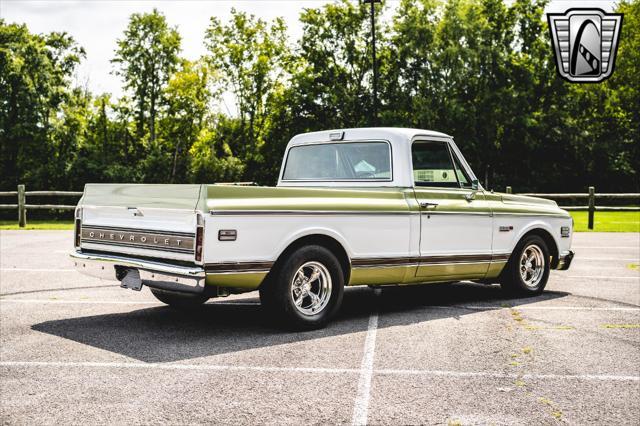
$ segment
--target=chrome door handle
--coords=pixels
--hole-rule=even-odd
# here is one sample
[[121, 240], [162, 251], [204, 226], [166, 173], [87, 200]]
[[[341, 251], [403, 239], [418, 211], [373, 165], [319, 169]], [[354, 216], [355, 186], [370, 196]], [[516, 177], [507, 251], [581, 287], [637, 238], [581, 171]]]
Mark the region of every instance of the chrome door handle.
[[473, 201], [475, 198], [476, 193], [475, 191], [464, 195], [465, 200], [469, 202]]
[[420, 207], [425, 209], [431, 207], [437, 207], [438, 205], [438, 203], [428, 202], [420, 202]]

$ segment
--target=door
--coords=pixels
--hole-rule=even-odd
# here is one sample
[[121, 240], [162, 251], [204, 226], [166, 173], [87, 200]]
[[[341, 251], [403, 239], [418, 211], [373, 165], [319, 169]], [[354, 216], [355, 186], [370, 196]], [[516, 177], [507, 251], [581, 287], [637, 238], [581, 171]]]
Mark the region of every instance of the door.
[[478, 190], [477, 181], [473, 180], [471, 172], [465, 169], [448, 141], [414, 141], [412, 147], [412, 158], [415, 193], [421, 212], [420, 258], [416, 276], [430, 280], [463, 279], [484, 278], [491, 262], [492, 240], [492, 223], [493, 219], [490, 208], [482, 190]]

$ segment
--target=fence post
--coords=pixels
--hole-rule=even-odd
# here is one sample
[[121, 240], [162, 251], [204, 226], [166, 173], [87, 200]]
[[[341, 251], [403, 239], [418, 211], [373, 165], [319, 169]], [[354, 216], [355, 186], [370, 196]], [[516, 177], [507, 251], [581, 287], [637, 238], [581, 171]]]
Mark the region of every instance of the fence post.
[[508, 194], [512, 194], [512, 188], [511, 186], [507, 186], [506, 189], [506, 193]]
[[594, 228], [594, 224], [595, 202], [595, 187], [591, 186], [588, 189], [589, 194], [588, 203], [588, 229], [593, 230]]
[[26, 203], [25, 186], [26, 185], [22, 184], [17, 186], [18, 196], [18, 217], [19, 227], [26, 227], [26, 209], [25, 205]]

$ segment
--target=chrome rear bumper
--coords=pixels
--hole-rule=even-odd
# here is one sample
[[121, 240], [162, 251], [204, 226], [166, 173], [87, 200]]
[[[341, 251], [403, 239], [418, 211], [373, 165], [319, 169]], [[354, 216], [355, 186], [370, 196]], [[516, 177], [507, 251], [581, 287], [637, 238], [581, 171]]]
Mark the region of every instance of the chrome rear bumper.
[[70, 255], [78, 271], [87, 275], [103, 279], [120, 281], [128, 270], [134, 269], [138, 270], [143, 284], [150, 287], [173, 291], [195, 293], [204, 293], [206, 275], [203, 267], [196, 267], [180, 266], [119, 256], [104, 254], [91, 254], [74, 251]]

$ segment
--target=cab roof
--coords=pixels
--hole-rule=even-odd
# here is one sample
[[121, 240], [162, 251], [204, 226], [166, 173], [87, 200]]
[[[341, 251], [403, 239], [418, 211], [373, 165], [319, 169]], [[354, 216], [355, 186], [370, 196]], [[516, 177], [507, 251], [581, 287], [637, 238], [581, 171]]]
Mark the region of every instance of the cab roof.
[[[418, 137], [443, 138], [452, 139], [452, 136], [440, 132], [429, 130], [409, 128], [383, 127], [367, 127], [363, 128], [351, 128], [326, 130], [295, 135], [290, 141], [288, 145], [294, 145], [324, 141], [328, 142], [334, 140], [338, 142], [342, 140], [348, 141], [366, 139], [371, 139], [388, 140], [394, 144], [399, 143], [405, 143], [410, 144], [414, 138]], [[344, 132], [343, 136], [339, 139], [334, 139], [335, 135], [339, 135]]]
[[[414, 183], [412, 168], [412, 162], [411, 145], [414, 140], [421, 139], [445, 141], [455, 147], [452, 137], [444, 133], [420, 129], [383, 127], [366, 128], [334, 129], [297, 135], [290, 140], [285, 151], [279, 177], [278, 186], [327, 186], [338, 187], [342, 186], [371, 187], [412, 187]], [[283, 175], [290, 149], [297, 146], [311, 144], [338, 143], [348, 143], [357, 141], [383, 141], [389, 143], [392, 166], [392, 179], [385, 181], [334, 181], [330, 182], [325, 180], [284, 180]]]

